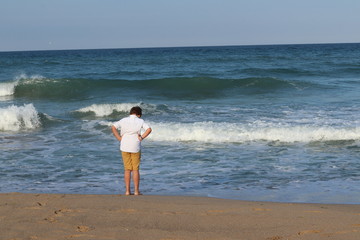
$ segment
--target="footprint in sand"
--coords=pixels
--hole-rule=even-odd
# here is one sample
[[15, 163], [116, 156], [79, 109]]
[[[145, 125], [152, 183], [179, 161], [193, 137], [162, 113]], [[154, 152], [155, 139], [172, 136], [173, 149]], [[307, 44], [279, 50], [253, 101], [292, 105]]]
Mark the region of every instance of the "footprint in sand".
[[81, 210], [79, 210], [65, 209], [67, 208], [63, 209], [55, 210], [54, 213], [55, 215], [45, 218], [43, 219], [46, 221], [52, 223], [57, 222], [57, 218], [62, 217], [63, 217], [65, 213], [70, 213], [81, 212]]
[[317, 234], [323, 232], [319, 230], [305, 230], [303, 231], [298, 232], [298, 235], [313, 234]]
[[113, 212], [126, 213], [134, 213], [138, 211], [136, 209], [132, 209], [130, 208], [128, 209], [123, 209], [109, 210]]
[[57, 221], [54, 217], [47, 217], [49, 218], [44, 218], [44, 220], [50, 223], [53, 223]]
[[53, 212], [58, 216], [62, 216], [67, 213], [79, 213], [84, 211], [82, 210], [77, 210], [65, 208], [64, 209], [60, 209]]
[[77, 230], [75, 231], [80, 232], [86, 232], [90, 231], [94, 229], [94, 227], [85, 226], [81, 225], [82, 226], [77, 226]]
[[284, 237], [278, 236], [275, 236], [267, 238], [267, 240], [280, 240]]
[[44, 203], [38, 202], [37, 202], [33, 204], [35, 206], [25, 207], [23, 208], [25, 209], [32, 210], [36, 210], [40, 209], [47, 204]]
[[66, 209], [61, 209], [54, 211], [55, 214], [60, 215], [65, 214], [63, 213], [73, 212], [73, 210], [69, 209], [64, 208]]

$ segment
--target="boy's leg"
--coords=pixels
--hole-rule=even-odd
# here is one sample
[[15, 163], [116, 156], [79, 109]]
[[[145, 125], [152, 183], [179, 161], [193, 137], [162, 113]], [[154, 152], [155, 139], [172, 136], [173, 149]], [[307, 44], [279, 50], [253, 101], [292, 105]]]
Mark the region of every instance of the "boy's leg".
[[131, 175], [131, 170], [125, 170], [124, 175], [124, 179], [126, 188], [126, 192], [125, 195], [131, 195], [130, 185]]
[[135, 195], [140, 195], [139, 187], [140, 181], [140, 175], [139, 170], [134, 170], [133, 173], [133, 179], [135, 191], [134, 192]]
[[132, 166], [133, 172], [132, 170], [133, 175], [134, 189], [135, 189], [134, 194], [136, 195], [140, 195], [139, 187], [140, 181], [140, 176], [139, 169], [141, 156], [141, 152], [137, 152], [139, 153], [133, 153], [131, 154], [132, 158]]
[[122, 152], [122, 157], [124, 165], [124, 179], [126, 190], [125, 195], [130, 195], [131, 193], [130, 187], [131, 175], [132, 168], [131, 159], [131, 153], [126, 152]]

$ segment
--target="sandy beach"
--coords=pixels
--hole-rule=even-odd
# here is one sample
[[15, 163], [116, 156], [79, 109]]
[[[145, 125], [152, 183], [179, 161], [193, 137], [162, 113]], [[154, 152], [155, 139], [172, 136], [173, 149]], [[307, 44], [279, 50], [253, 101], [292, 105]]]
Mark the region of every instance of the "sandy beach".
[[0, 197], [0, 240], [45, 239], [137, 239], [160, 239], [164, 240], [195, 239], [241, 239], [248, 240], [317, 239], [356, 240], [360, 239], [360, 205], [295, 204], [286, 203], [252, 202], [196, 197], [166, 196], [134, 196], [112, 195], [36, 194], [11, 193], [2, 193]]

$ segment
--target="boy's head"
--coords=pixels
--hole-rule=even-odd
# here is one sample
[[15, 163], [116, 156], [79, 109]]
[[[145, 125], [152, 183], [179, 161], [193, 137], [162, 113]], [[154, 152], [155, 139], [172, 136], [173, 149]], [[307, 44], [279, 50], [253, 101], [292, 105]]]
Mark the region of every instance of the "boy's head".
[[134, 114], [141, 117], [142, 115], [142, 109], [138, 106], [134, 106], [136, 107], [132, 107], [130, 111], [130, 115], [133, 115]]

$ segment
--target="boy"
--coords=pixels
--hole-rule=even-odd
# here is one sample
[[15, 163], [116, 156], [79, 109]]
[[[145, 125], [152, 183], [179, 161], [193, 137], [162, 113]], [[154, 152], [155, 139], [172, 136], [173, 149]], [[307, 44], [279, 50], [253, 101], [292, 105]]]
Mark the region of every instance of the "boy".
[[[140, 195], [139, 187], [140, 179], [139, 167], [140, 163], [141, 153], [141, 142], [150, 134], [152, 130], [148, 124], [144, 120], [139, 118], [142, 116], [142, 109], [137, 106], [130, 109], [130, 116], [124, 118], [116, 122], [112, 126], [112, 131], [114, 135], [120, 142], [120, 148], [124, 165], [124, 178], [126, 189], [125, 195], [131, 195], [130, 184], [131, 179], [131, 175], [133, 174], [134, 190], [134, 195]], [[141, 136], [141, 129], [146, 130]], [[118, 129], [120, 129], [121, 134], [119, 134]]]

